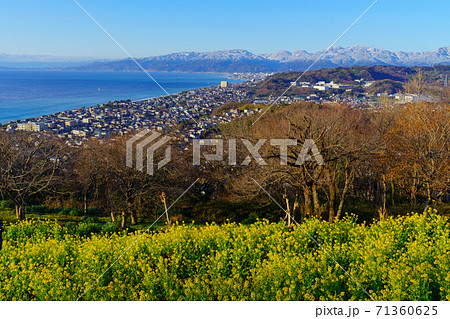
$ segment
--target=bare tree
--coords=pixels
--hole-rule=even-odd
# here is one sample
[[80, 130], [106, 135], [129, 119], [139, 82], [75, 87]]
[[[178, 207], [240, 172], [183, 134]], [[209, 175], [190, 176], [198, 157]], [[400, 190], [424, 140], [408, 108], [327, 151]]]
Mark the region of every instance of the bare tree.
[[[363, 161], [372, 153], [376, 143], [377, 135], [373, 133], [373, 126], [366, 112], [335, 104], [321, 105], [306, 103], [302, 103], [280, 110], [261, 119], [256, 126], [242, 124], [235, 124], [224, 130], [226, 136], [237, 136], [250, 138], [254, 144], [257, 139], [287, 139], [294, 140], [298, 143], [288, 146], [285, 163], [280, 163], [280, 147], [267, 144], [260, 148], [260, 152], [268, 165], [261, 166], [256, 164], [247, 171], [248, 176], [253, 177], [266, 187], [278, 187], [278, 193], [282, 194], [279, 186], [287, 183], [296, 189], [295, 194], [301, 194], [302, 205], [299, 205], [303, 216], [308, 217], [312, 216], [321, 217], [326, 214], [330, 222], [341, 217], [345, 198], [354, 177], [356, 163]], [[306, 142], [312, 140], [323, 158], [324, 164], [312, 158], [312, 149], [309, 154], [311, 160], [300, 161]], [[254, 193], [255, 187], [250, 187], [241, 179], [239, 193]]]
[[389, 146], [387, 155], [391, 164], [391, 169], [396, 178], [400, 180], [411, 189], [411, 196], [415, 198], [415, 193], [421, 190], [422, 195], [426, 198], [426, 208], [434, 200], [438, 200], [448, 193], [450, 187], [449, 183], [450, 169], [450, 109], [448, 103], [442, 102], [420, 102], [420, 103], [408, 105], [401, 109], [394, 125], [387, 131], [385, 136], [387, 145]]
[[25, 219], [25, 205], [32, 197], [49, 189], [57, 180], [59, 169], [65, 159], [65, 146], [58, 142], [47, 139], [37, 138], [29, 134], [16, 134], [0, 133], [0, 191], [3, 197], [8, 198], [15, 205], [16, 217], [19, 219]]

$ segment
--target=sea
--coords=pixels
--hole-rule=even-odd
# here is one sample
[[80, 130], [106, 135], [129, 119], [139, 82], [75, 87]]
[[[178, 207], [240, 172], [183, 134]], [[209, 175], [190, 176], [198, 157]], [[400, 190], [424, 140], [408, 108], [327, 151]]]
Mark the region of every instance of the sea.
[[[4, 124], [14, 120], [22, 120], [74, 109], [81, 107], [87, 107], [112, 101], [129, 99], [133, 101], [167, 95], [154, 81], [143, 72], [96, 72], [74, 71], [24, 70], [2, 69], [0, 73], [0, 123]], [[200, 88], [219, 85], [222, 80], [231, 83], [235, 83], [240, 81], [227, 78], [226, 74], [198, 73], [168, 73], [157, 72], [149, 74], [170, 94]]]

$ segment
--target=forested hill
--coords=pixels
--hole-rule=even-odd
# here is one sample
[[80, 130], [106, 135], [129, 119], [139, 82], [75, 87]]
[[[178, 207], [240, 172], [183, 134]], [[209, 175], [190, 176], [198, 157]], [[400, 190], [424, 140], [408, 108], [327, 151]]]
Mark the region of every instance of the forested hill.
[[296, 72], [280, 73], [267, 78], [256, 86], [255, 91], [258, 95], [263, 95], [269, 92], [277, 92], [281, 89], [289, 87], [290, 83], [296, 81], [301, 75], [299, 82], [307, 82], [314, 83], [322, 81], [356, 85], [356, 80], [364, 79], [364, 81], [376, 81], [372, 88], [377, 87], [389, 92], [397, 92], [402, 88], [403, 84], [413, 78], [417, 77], [420, 72], [424, 81], [430, 84], [444, 85], [445, 76], [450, 74], [450, 66], [442, 65], [438, 65], [433, 67], [411, 67], [389, 66], [363, 66], [341, 67], [322, 69], [309, 71], [302, 75], [303, 72]]

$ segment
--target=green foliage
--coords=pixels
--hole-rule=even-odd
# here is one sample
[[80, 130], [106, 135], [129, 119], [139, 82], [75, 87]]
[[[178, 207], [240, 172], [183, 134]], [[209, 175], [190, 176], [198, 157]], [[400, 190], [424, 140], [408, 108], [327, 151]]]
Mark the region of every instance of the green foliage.
[[61, 226], [55, 221], [44, 220], [25, 220], [27, 221], [18, 222], [12, 225], [6, 226], [6, 230], [4, 238], [8, 243], [10, 245], [14, 247], [15, 246], [26, 243], [35, 243], [41, 240], [54, 239], [62, 240], [67, 232], [67, 230]]
[[[179, 224], [150, 234], [95, 234], [85, 237], [68, 233], [54, 222], [25, 221], [7, 227], [4, 249], [0, 254], [0, 300], [75, 300], [133, 243], [139, 239], [84, 296], [83, 300], [369, 300], [368, 296], [311, 239], [299, 226], [289, 230], [281, 224], [262, 221], [249, 225], [229, 223], [220, 226], [215, 224], [200, 226]], [[356, 223], [353, 217], [331, 224], [315, 219], [309, 219], [302, 226], [328, 252], [377, 300], [450, 300], [450, 231], [447, 218], [431, 213], [427, 216], [417, 214], [379, 221], [369, 226]], [[101, 230], [93, 219], [87, 219], [78, 231], [85, 234], [113, 229], [114, 224], [106, 224]]]
[[41, 205], [42, 206], [26, 206], [25, 208], [25, 212], [28, 214], [45, 214], [47, 213], [47, 209], [46, 207]]
[[76, 231], [78, 235], [83, 236], [88, 236], [92, 234], [99, 233], [102, 229], [102, 225], [98, 224], [99, 223], [83, 222], [77, 227]]
[[1, 200], [0, 203], [0, 208], [3, 209], [8, 209], [13, 208], [13, 207], [12, 203], [6, 200]]
[[94, 207], [90, 207], [88, 208], [87, 209], [87, 215], [92, 216], [97, 216], [101, 214], [101, 212], [98, 208]]
[[53, 213], [56, 214], [60, 215], [79, 216], [100, 216], [101, 212], [98, 208], [94, 207], [89, 207], [91, 208], [87, 208], [86, 215], [84, 210], [83, 209], [69, 208], [57, 208], [53, 209]]
[[69, 215], [69, 214], [71, 210], [70, 208], [54, 208], [53, 211], [54, 214], [63, 215]]
[[62, 215], [77, 216], [84, 216], [84, 210], [80, 209], [70, 208], [57, 208], [53, 209], [53, 211], [54, 214]]
[[106, 233], [114, 233], [120, 230], [118, 224], [110, 222], [106, 222], [101, 228], [101, 232]]
[[80, 209], [73, 209], [69, 211], [69, 215], [72, 216], [83, 216], [84, 214], [84, 210]]

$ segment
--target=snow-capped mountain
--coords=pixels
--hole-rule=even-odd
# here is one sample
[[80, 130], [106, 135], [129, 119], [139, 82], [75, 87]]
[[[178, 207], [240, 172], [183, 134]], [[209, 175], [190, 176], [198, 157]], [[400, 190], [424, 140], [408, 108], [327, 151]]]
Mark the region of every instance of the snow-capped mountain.
[[[159, 56], [136, 59], [140, 64], [149, 71], [211, 72], [265, 72], [298, 71], [304, 70], [317, 60], [312, 69], [342, 66], [342, 67], [359, 65], [363, 66], [378, 65], [415, 66], [430, 66], [438, 64], [450, 64], [450, 47], [444, 47], [434, 51], [420, 52], [396, 52], [359, 45], [346, 48], [335, 46], [325, 50], [310, 53], [304, 50], [288, 51], [280, 51], [270, 54], [255, 54], [245, 50], [230, 50], [207, 52], [182, 52]], [[95, 70], [125, 70], [129, 71], [138, 70], [134, 62], [129, 59], [114, 61], [86, 64], [82, 69]]]
[[328, 50], [319, 51], [311, 53], [303, 50], [290, 52], [286, 51], [279, 51], [273, 54], [263, 56], [270, 60], [276, 60], [282, 62], [293, 62], [305, 60], [314, 60], [319, 59], [343, 66], [375, 64], [381, 64], [405, 66], [429, 66], [435, 64], [443, 64], [450, 63], [450, 47], [444, 47], [434, 51], [422, 52], [395, 52], [359, 45], [346, 48], [337, 46], [332, 47]]
[[177, 60], [190, 61], [209, 60], [226, 61], [249, 60], [262, 60], [266, 59], [263, 56], [254, 54], [246, 50], [242, 50], [237, 49], [237, 50], [214, 51], [212, 52], [183, 52], [153, 57], [145, 58], [145, 60], [163, 60], [170, 61]]

